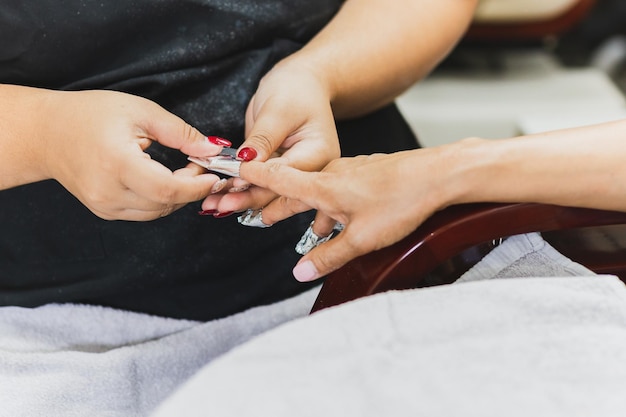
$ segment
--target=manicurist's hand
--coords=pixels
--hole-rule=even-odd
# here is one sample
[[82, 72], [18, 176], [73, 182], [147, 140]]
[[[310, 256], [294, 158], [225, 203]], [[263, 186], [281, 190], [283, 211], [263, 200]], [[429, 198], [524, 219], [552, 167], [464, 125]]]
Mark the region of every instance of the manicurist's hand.
[[[281, 61], [264, 77], [248, 108], [246, 120], [246, 140], [239, 149], [241, 160], [265, 161], [276, 154], [282, 155], [278, 162], [306, 171], [318, 170], [339, 154], [334, 119], [346, 119], [365, 115], [391, 102], [400, 94], [431, 71], [449, 52], [470, 23], [477, 0], [346, 0], [334, 18], [304, 47]], [[206, 210], [225, 212], [264, 207], [275, 197], [271, 192], [254, 187], [243, 193], [209, 197], [201, 206]], [[245, 190], [248, 184], [238, 179], [228, 188], [232, 191]], [[411, 44], [410, 52], [406, 50], [405, 44]]]
[[[15, 110], [11, 120], [12, 134], [4, 133], [0, 147], [12, 151], [14, 157], [10, 159], [11, 168], [3, 188], [46, 179], [55, 179], [60, 183], [94, 213], [103, 219], [150, 220], [167, 215], [189, 202], [200, 200], [210, 193], [213, 186], [219, 179], [216, 175], [206, 174], [204, 169], [192, 163], [174, 172], [152, 159], [143, 151], [155, 141], [189, 155], [208, 156], [218, 154], [222, 145], [213, 143], [182, 120], [151, 101], [128, 94], [109, 91], [60, 92], [7, 86], [0, 93], [12, 92], [25, 109], [36, 109], [35, 113]], [[27, 129], [19, 126], [35, 126]]]
[[[278, 65], [263, 78], [247, 109], [246, 116], [246, 140], [239, 150], [239, 159], [264, 161], [272, 158], [277, 163], [287, 164], [305, 171], [320, 170], [332, 160], [340, 156], [340, 150], [333, 116], [329, 98], [325, 88], [314, 75], [305, 68], [289, 65]], [[249, 183], [242, 179], [235, 179], [223, 193], [207, 197], [202, 206], [203, 210], [216, 211], [223, 213], [263, 207], [270, 203], [277, 195], [270, 190], [257, 187], [248, 188]]]

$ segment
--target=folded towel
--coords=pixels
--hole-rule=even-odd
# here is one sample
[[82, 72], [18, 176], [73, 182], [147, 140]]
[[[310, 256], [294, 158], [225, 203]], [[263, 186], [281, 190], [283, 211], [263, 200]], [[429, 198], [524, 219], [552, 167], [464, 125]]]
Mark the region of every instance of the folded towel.
[[597, 274], [585, 267], [568, 259], [550, 245], [537, 233], [529, 233], [510, 237], [488, 254], [480, 261], [457, 280], [456, 283], [503, 278], [573, 276], [592, 276]]
[[212, 362], [193, 377], [159, 407], [152, 417], [249, 416], [300, 416], [339, 415], [343, 417], [414, 416], [502, 416], [601, 417], [623, 416], [626, 404], [626, 287], [615, 277], [600, 276], [561, 255], [537, 234], [509, 237], [453, 285], [380, 294], [341, 305], [287, 323], [256, 337]]
[[[517, 405], [519, 398], [509, 396], [530, 391], [529, 398], [536, 402], [540, 389], [546, 388], [554, 401], [568, 403], [570, 391], [581, 399], [583, 413], [589, 411], [588, 402], [606, 400], [593, 416], [613, 405], [623, 407], [621, 395], [612, 396], [605, 380], [608, 365], [614, 365], [614, 383], [621, 384], [624, 359], [616, 349], [622, 327], [623, 288], [613, 280], [593, 278], [587, 281], [535, 280], [497, 280], [517, 284], [478, 282], [375, 296], [307, 316], [319, 288], [289, 300], [257, 308], [227, 318], [206, 323], [162, 318], [93, 306], [65, 304], [32, 308], [0, 307], [0, 417], [132, 417], [147, 416], [166, 399], [159, 416], [203, 415], [209, 409], [217, 415], [310, 415], [321, 407], [336, 415], [322, 395], [341, 406], [340, 415], [402, 415], [402, 409], [415, 410], [414, 401], [421, 401], [428, 415], [453, 415], [456, 408], [445, 407], [453, 396], [456, 406], [478, 402], [477, 410], [487, 410], [494, 400], [501, 412], [508, 397]], [[587, 275], [591, 272], [559, 255], [537, 235], [526, 235], [506, 240], [460, 281], [526, 275]], [[579, 348], [580, 360], [589, 360], [589, 368], [576, 363], [565, 371], [561, 368], [575, 359], [575, 348]], [[547, 386], [538, 379], [554, 364], [554, 383]], [[402, 359], [409, 352], [422, 361]], [[537, 369], [537, 376], [531, 372], [537, 364], [549, 367]], [[514, 374], [516, 386], [504, 376]], [[578, 388], [572, 380], [578, 376], [582, 381]], [[401, 379], [423, 374], [420, 380]], [[385, 386], [385, 396], [376, 393]], [[555, 340], [540, 338], [554, 334]], [[342, 403], [343, 392], [350, 401]], [[405, 365], [411, 374], [402, 374]], [[604, 389], [607, 397], [597, 396]], [[399, 386], [398, 396], [391, 393]]]
[[555, 417], [622, 417], [626, 405], [626, 287], [614, 277], [523, 278], [481, 281], [375, 295], [321, 311], [275, 328], [232, 350], [209, 364], [159, 407], [152, 417], [248, 416], [303, 417], [324, 415], [348, 417], [411, 416], [447, 417], [451, 416], [510, 417], [546, 416]]
[[308, 314], [319, 289], [314, 289], [292, 299], [268, 306], [259, 307], [227, 318], [206, 323], [170, 319], [94, 306], [66, 304], [50, 305], [32, 309], [15, 307], [0, 307], [0, 417], [88, 417], [128, 417], [145, 416], [177, 387], [202, 367], [218, 356], [256, 335], [285, 322]]

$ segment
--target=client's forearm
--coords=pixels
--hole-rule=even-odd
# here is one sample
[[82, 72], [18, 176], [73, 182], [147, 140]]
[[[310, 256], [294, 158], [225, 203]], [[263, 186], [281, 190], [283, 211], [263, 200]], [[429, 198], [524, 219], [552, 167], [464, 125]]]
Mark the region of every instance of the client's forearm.
[[626, 211], [626, 120], [599, 125], [552, 132], [504, 140], [470, 140], [458, 142], [452, 153], [454, 161], [449, 163], [451, 178], [455, 178], [455, 183], [450, 186], [450, 199], [452, 203], [487, 201], [510, 202], [535, 202]]

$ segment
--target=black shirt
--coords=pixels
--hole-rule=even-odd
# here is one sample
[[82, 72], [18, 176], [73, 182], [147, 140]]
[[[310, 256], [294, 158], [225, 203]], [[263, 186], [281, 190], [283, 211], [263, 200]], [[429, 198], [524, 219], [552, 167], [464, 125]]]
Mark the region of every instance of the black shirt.
[[[246, 0], [240, 1], [206, 0], [62, 0], [5, 0], [0, 8], [0, 82], [65, 90], [108, 89], [123, 91], [150, 98], [205, 133], [229, 138], [236, 147], [243, 139], [245, 109], [261, 77], [277, 61], [301, 47], [332, 18], [342, 3], [338, 0]], [[190, 204], [167, 217], [149, 222], [104, 221], [93, 214], [55, 181], [51, 180], [0, 191], [0, 305], [35, 306], [52, 302], [92, 303], [171, 317], [205, 320], [225, 316], [250, 307], [283, 299], [309, 287], [295, 281], [290, 273], [298, 258], [293, 248], [311, 220], [312, 213], [301, 214], [265, 230], [240, 226], [235, 216], [219, 219], [197, 215], [200, 203]], [[385, 152], [416, 147], [415, 139], [393, 105], [364, 118], [337, 124], [344, 155]], [[186, 164], [185, 154], [155, 144], [147, 152], [173, 170]]]

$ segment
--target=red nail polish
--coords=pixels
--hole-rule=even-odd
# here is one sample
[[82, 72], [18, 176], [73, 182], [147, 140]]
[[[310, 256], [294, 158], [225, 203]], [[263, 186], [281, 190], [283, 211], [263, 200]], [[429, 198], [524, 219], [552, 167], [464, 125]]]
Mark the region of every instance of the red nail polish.
[[242, 160], [247, 162], [252, 160], [256, 158], [257, 154], [257, 152], [254, 148], [244, 147], [238, 152], [237, 157]]
[[221, 218], [229, 216], [234, 213], [232, 212], [234, 211], [229, 211], [225, 212], [217, 212], [213, 214], [213, 217], [216, 218]]
[[220, 137], [216, 136], [209, 136], [208, 135], [207, 140], [213, 144], [222, 146], [231, 147], [232, 143], [229, 141]]
[[204, 216], [213, 215], [219, 212], [216, 210], [210, 209], [212, 210], [202, 210], [198, 212], [198, 215]]

